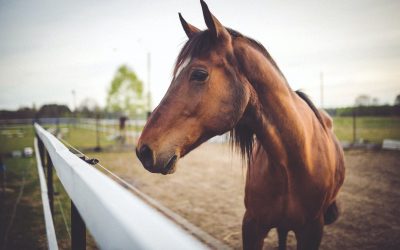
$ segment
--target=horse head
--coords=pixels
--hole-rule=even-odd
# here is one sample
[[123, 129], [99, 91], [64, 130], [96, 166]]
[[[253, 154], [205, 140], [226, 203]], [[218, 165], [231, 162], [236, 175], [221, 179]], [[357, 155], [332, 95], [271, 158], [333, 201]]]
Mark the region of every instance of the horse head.
[[173, 173], [178, 160], [207, 140], [214, 136], [223, 134], [233, 129], [244, 114], [251, 95], [249, 85], [246, 80], [240, 73], [239, 67], [234, 54], [231, 32], [220, 23], [210, 11], [205, 2], [201, 1], [204, 19], [208, 29], [202, 31], [187, 22], [179, 15], [182, 26], [189, 39], [181, 50], [176, 63], [171, 84], [161, 102], [151, 115], [138, 141], [136, 153], [145, 168], [150, 172], [166, 174]]

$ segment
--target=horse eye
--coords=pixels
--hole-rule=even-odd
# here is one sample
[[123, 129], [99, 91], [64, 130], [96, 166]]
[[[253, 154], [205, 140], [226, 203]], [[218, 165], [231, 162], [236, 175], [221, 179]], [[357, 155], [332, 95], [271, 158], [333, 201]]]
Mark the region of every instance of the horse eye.
[[192, 72], [190, 78], [191, 82], [192, 80], [195, 81], [204, 81], [206, 80], [208, 76], [208, 72], [204, 70], [196, 70]]

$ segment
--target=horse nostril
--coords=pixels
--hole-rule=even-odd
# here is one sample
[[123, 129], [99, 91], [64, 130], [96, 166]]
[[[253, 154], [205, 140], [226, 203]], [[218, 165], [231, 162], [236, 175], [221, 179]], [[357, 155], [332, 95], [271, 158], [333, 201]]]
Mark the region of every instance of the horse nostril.
[[144, 146], [140, 147], [139, 152], [137, 149], [136, 152], [138, 157], [144, 166], [145, 168], [149, 168], [153, 167], [154, 163], [153, 156], [153, 152], [150, 148], [150, 147], [146, 145], [142, 145]]

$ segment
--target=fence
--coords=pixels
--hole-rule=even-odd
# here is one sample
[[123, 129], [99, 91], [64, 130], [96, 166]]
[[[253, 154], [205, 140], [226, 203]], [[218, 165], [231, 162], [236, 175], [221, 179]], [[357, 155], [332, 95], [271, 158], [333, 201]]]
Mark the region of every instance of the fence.
[[[31, 125], [35, 121], [43, 125], [61, 127], [61, 132], [66, 126], [70, 126], [77, 127], [83, 129], [95, 131], [98, 133], [103, 133], [107, 135], [107, 140], [116, 140], [120, 134], [119, 125], [119, 119], [106, 119], [84, 118], [62, 117], [60, 118], [40, 118], [36, 120], [34, 119], [8, 119], [4, 120], [0, 119], [0, 128], [4, 127], [5, 128], [13, 126]], [[124, 132], [124, 136], [130, 140], [131, 144], [140, 136], [141, 130], [144, 126], [147, 120], [135, 119], [130, 119], [126, 121], [126, 128]], [[227, 143], [229, 139], [228, 133], [220, 136], [216, 136], [210, 139], [209, 142], [216, 143]], [[98, 147], [98, 145], [93, 145], [93, 147]]]
[[[141, 200], [133, 195], [108, 177], [72, 153], [57, 139], [39, 125], [35, 124], [36, 137], [35, 142], [35, 148], [41, 185], [42, 197], [45, 217], [48, 245], [50, 249], [57, 249], [56, 236], [52, 219], [53, 207], [53, 166], [59, 179], [71, 200], [71, 243], [72, 249], [86, 249], [86, 226], [101, 249], [204, 249], [205, 246]], [[46, 181], [43, 169], [46, 169]]]
[[[36, 122], [43, 124], [62, 124], [67, 125], [83, 124], [95, 126], [98, 121], [103, 126], [119, 126], [119, 119], [107, 119], [85, 118], [64, 117], [54, 118], [44, 118], [30, 119], [0, 119], [0, 126], [19, 125], [30, 125]], [[136, 126], [139, 127], [143, 127], [147, 120], [139, 119], [130, 119], [126, 121], [126, 125], [132, 127]]]

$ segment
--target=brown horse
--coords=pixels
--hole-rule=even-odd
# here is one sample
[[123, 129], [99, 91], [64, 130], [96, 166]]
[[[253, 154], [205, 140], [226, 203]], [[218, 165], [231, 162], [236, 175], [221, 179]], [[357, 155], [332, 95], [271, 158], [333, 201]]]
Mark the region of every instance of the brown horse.
[[322, 236], [324, 224], [334, 223], [338, 216], [336, 197], [344, 179], [344, 169], [343, 152], [332, 130], [332, 122], [328, 115], [317, 110], [311, 102], [303, 93], [292, 91], [285, 78], [265, 48], [257, 42], [231, 29], [225, 28], [211, 13], [205, 3], [201, 1], [205, 21], [208, 29], [201, 31], [188, 23], [179, 15], [184, 30], [189, 38], [178, 56], [171, 85], [163, 99], [150, 117], [137, 144], [137, 155], [148, 172], [167, 174], [174, 173], [177, 160], [210, 138], [231, 131], [231, 138], [234, 144], [240, 148], [242, 155], [248, 159], [248, 167], [245, 194], [245, 204], [246, 210], [243, 220], [243, 248], [248, 249], [262, 249], [264, 239], [271, 228], [277, 228], [279, 237], [279, 249], [286, 249], [286, 237], [289, 230], [293, 230], [296, 236], [298, 249], [318, 249]]

